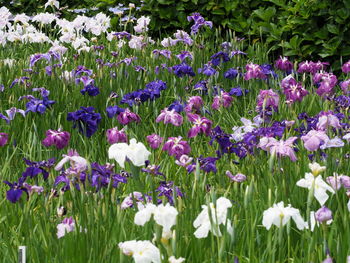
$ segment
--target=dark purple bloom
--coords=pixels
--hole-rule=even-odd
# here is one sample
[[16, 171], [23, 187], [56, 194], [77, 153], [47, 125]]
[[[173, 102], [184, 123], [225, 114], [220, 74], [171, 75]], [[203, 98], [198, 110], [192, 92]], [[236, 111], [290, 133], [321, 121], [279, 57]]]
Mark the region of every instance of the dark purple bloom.
[[185, 112], [189, 112], [188, 113], [193, 111], [198, 112], [200, 112], [200, 110], [204, 103], [202, 97], [198, 96], [193, 96], [188, 98], [187, 104], [185, 108]]
[[44, 146], [48, 147], [52, 145], [55, 145], [57, 149], [62, 149], [68, 145], [70, 138], [70, 133], [65, 131], [61, 131], [60, 129], [56, 131], [54, 130], [48, 130], [46, 133], [46, 137], [42, 142]]
[[42, 97], [48, 97], [50, 93], [51, 92], [43, 87], [40, 88], [33, 88], [32, 91], [36, 92], [36, 91], [40, 92], [40, 93]]
[[174, 109], [177, 113], [181, 113], [184, 109], [184, 105], [179, 101], [174, 101], [170, 106], [169, 104], [168, 110], [172, 110]]
[[157, 193], [158, 191], [158, 197], [165, 196], [168, 200], [168, 202], [172, 205], [174, 205], [174, 197], [182, 197], [184, 196], [179, 187], [175, 186], [173, 181], [165, 182], [167, 181], [162, 181], [159, 186], [156, 190]]
[[248, 54], [244, 52], [239, 50], [233, 50], [230, 54], [231, 59], [233, 56], [240, 55], [246, 55]]
[[6, 192], [7, 201], [8, 200], [13, 203], [16, 203], [21, 197], [23, 193], [24, 192], [28, 194], [28, 193], [27, 189], [23, 186], [24, 180], [26, 179], [21, 177], [18, 181], [18, 184], [17, 182], [11, 183], [7, 181], [4, 181], [4, 183], [8, 185], [10, 188], [11, 189]]
[[97, 96], [100, 92], [99, 88], [93, 85], [87, 85], [89, 86], [85, 86], [81, 91], [80, 90], [81, 94], [85, 95], [86, 93], [90, 96]]
[[224, 77], [228, 79], [232, 79], [236, 78], [238, 74], [238, 70], [234, 69], [235, 68], [231, 68], [229, 69], [224, 73]]
[[91, 186], [96, 188], [96, 191], [98, 191], [103, 187], [108, 187], [109, 184], [112, 183], [112, 187], [117, 188], [120, 182], [121, 183], [126, 183], [127, 179], [124, 177], [118, 174], [113, 173], [113, 171], [109, 167], [105, 165], [101, 165], [95, 162], [91, 164], [91, 173], [89, 176], [89, 178], [91, 182]]
[[214, 55], [211, 56], [211, 61], [212, 65], [217, 66], [221, 63], [224, 63], [230, 61], [229, 55], [226, 52], [220, 51], [219, 52], [214, 54]]
[[305, 89], [303, 88], [301, 83], [296, 81], [290, 74], [289, 76], [288, 76], [282, 80], [281, 85], [283, 89], [284, 94], [286, 95], [287, 101], [287, 102], [292, 103], [293, 103], [296, 101], [302, 101], [303, 97], [307, 95], [309, 92]]
[[100, 114], [95, 112], [93, 107], [81, 107], [81, 109], [76, 111], [77, 112], [69, 112], [67, 116], [67, 120], [69, 121], [73, 121], [73, 128], [79, 127], [78, 128], [80, 133], [84, 134], [85, 136], [90, 137], [96, 132], [98, 128], [98, 124], [99, 124], [101, 120], [101, 116]]
[[198, 160], [200, 165], [200, 169], [206, 172], [207, 173], [211, 172], [215, 173], [217, 172], [216, 163], [216, 162], [219, 158], [212, 157], [208, 157], [204, 158], [202, 156], [198, 158]]
[[174, 72], [174, 74], [181, 78], [187, 75], [192, 77], [196, 75], [195, 74], [192, 68], [192, 67], [187, 64], [183, 62], [183, 63], [173, 66], [172, 68]]
[[116, 32], [112, 34], [117, 37], [119, 39], [127, 38], [125, 39], [129, 40], [131, 39], [131, 34], [125, 31], [121, 31], [123, 32]]
[[119, 115], [120, 113], [125, 111], [125, 109], [115, 105], [116, 106], [108, 106], [106, 109], [107, 114], [108, 118], [112, 118], [116, 115]]
[[142, 168], [141, 171], [149, 174], [155, 176], [162, 176], [165, 180], [165, 177], [163, 173], [159, 171], [160, 167], [158, 164], [158, 166], [156, 165], [150, 165], [149, 162], [150, 161], [146, 161], [147, 168], [146, 166], [146, 168]]

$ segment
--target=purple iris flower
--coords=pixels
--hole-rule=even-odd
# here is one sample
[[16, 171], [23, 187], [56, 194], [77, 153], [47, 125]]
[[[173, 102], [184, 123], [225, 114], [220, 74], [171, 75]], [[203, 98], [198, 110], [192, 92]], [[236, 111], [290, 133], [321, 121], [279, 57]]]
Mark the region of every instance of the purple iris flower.
[[200, 169], [206, 172], [207, 173], [211, 172], [215, 173], [217, 172], [216, 163], [216, 161], [220, 158], [213, 157], [209, 157], [203, 158], [201, 155], [198, 159], [200, 165]]
[[111, 129], [109, 129], [107, 130], [106, 135], [108, 143], [111, 144], [125, 142], [126, 144], [127, 140], [127, 136], [124, 130], [124, 129], [119, 130], [117, 129], [119, 128], [115, 127]]
[[189, 138], [192, 138], [196, 136], [200, 133], [202, 133], [206, 135], [207, 136], [209, 136], [211, 129], [212, 121], [204, 117], [202, 117], [196, 114], [188, 113], [187, 112], [187, 117], [190, 122], [194, 124], [193, 125], [191, 129], [189, 130], [188, 135]]
[[51, 92], [43, 87], [39, 88], [33, 88], [32, 91], [36, 92], [40, 92], [41, 96], [44, 97], [48, 97], [50, 93]]
[[17, 83], [22, 84], [23, 84], [28, 87], [31, 85], [29, 82], [25, 82], [31, 78], [24, 76], [23, 76], [19, 78], [17, 78], [10, 84], [9, 88], [13, 88]]
[[350, 73], [350, 60], [348, 61], [342, 65], [342, 72], [346, 74]]
[[85, 136], [90, 137], [97, 131], [98, 127], [99, 124], [101, 120], [101, 116], [100, 113], [96, 113], [94, 108], [92, 107], [81, 107], [81, 109], [76, 111], [77, 112], [69, 112], [67, 116], [67, 120], [69, 121], [73, 121], [73, 128], [79, 127], [78, 128], [80, 133], [84, 134]]
[[218, 66], [220, 63], [224, 63], [230, 61], [230, 57], [229, 56], [226, 52], [220, 51], [211, 56], [211, 62], [214, 66]]
[[112, 34], [117, 37], [119, 39], [127, 38], [125, 39], [129, 40], [131, 39], [131, 34], [125, 31], [121, 31], [123, 32], [116, 32]]
[[6, 133], [0, 133], [0, 147], [5, 146], [8, 141], [8, 134]]
[[184, 109], [184, 105], [179, 101], [175, 100], [177, 101], [174, 101], [170, 106], [169, 104], [168, 110], [172, 110], [174, 109], [177, 113], [181, 113]]
[[11, 183], [7, 181], [4, 181], [4, 183], [8, 185], [10, 188], [11, 189], [6, 192], [7, 201], [8, 200], [13, 203], [16, 203], [21, 197], [24, 191], [28, 196], [28, 191], [23, 185], [24, 181], [25, 183], [25, 178], [21, 177], [21, 179], [20, 177], [17, 184], [17, 182]]
[[191, 35], [197, 34], [198, 33], [200, 28], [204, 26], [208, 26], [208, 27], [212, 28], [213, 24], [211, 21], [207, 21], [198, 13], [193, 13], [192, 15], [187, 17], [187, 19], [189, 22], [193, 21], [194, 23], [195, 24], [191, 26]]
[[87, 69], [85, 66], [81, 65], [79, 65], [74, 71], [73, 69], [73, 74], [75, 77], [79, 77], [83, 75], [84, 74], [88, 75], [86, 76], [91, 76], [92, 74], [92, 70]]
[[44, 114], [46, 110], [47, 109], [51, 107], [51, 105], [55, 103], [55, 101], [47, 99], [49, 98], [47, 97], [43, 97], [43, 99], [41, 100], [34, 97], [26, 104], [26, 110], [25, 112], [26, 114], [31, 111], [32, 112], [37, 113]]
[[163, 151], [167, 151], [170, 156], [175, 156], [176, 159], [178, 159], [183, 155], [187, 155], [190, 153], [191, 149], [187, 141], [183, 141], [181, 136], [177, 137], [169, 137], [167, 141], [165, 143], [162, 149]]
[[117, 119], [121, 124], [126, 125], [131, 122], [137, 122], [137, 123], [141, 121], [140, 116], [137, 114], [132, 112], [127, 108], [122, 112], [118, 114]]
[[275, 68], [280, 69], [278, 70], [284, 71], [288, 74], [290, 74], [291, 73], [293, 68], [293, 64], [289, 61], [287, 57], [284, 57], [280, 56], [280, 57], [275, 63]]
[[112, 186], [112, 187], [117, 188], [120, 182], [121, 183], [126, 183], [127, 179], [124, 177], [118, 174], [113, 173], [113, 171], [109, 167], [105, 165], [101, 165], [95, 162], [91, 164], [91, 174], [87, 176], [90, 178], [91, 186], [96, 188], [96, 191], [98, 191], [103, 187], [107, 188], [111, 182]]
[[161, 145], [164, 140], [165, 139], [156, 134], [151, 134], [146, 137], [147, 141], [152, 149], [157, 149]]
[[214, 75], [217, 71], [212, 67], [211, 68], [211, 63], [207, 63], [209, 64], [205, 64], [203, 68], [198, 68], [198, 73], [201, 74], [208, 76], [210, 76]]
[[87, 85], [89, 86], [85, 86], [81, 91], [80, 90], [81, 94], [85, 95], [86, 93], [90, 96], [97, 96], [100, 92], [99, 88], [93, 85]]
[[236, 78], [238, 74], [238, 70], [234, 68], [232, 68], [228, 69], [224, 74], [224, 77], [228, 79], [232, 79]]
[[70, 133], [65, 131], [61, 131], [60, 129], [58, 130], [50, 130], [46, 131], [46, 137], [42, 142], [43, 145], [47, 147], [54, 145], [55, 145], [57, 149], [62, 149], [68, 145], [70, 138]]
[[192, 77], [196, 75], [195, 74], [192, 67], [187, 64], [184, 61], [183, 63], [176, 65], [172, 67], [174, 74], [181, 78], [187, 75]]
[[179, 54], [175, 56], [181, 61], [182, 64], [186, 58], [189, 58], [191, 61], [193, 58], [192, 54], [188, 51], [183, 51]]
[[152, 53], [156, 58], [160, 57], [158, 56], [161, 55], [165, 57], [166, 58], [171, 59], [171, 51], [169, 50], [160, 50], [156, 49], [152, 51]]
[[120, 113], [125, 111], [125, 109], [115, 105], [116, 106], [108, 106], [106, 109], [107, 114], [108, 118], [112, 118], [116, 115], [119, 115]]
[[179, 187], [175, 186], [173, 181], [165, 182], [167, 181], [162, 181], [159, 186], [156, 190], [157, 193], [158, 191], [158, 197], [165, 196], [170, 204], [173, 205], [174, 205], [174, 197], [181, 197], [181, 199], [184, 195], [181, 191]]

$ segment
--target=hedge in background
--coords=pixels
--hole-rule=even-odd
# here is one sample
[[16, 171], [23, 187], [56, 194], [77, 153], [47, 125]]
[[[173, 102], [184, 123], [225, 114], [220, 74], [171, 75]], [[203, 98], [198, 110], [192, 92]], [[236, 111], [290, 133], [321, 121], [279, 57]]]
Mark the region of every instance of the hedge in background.
[[[187, 16], [193, 12], [199, 12], [208, 20], [213, 21], [216, 26], [221, 25], [226, 28], [230, 28], [255, 41], [261, 38], [267, 43], [271, 51], [282, 51], [285, 56], [298, 56], [302, 58], [324, 58], [336, 56], [327, 60], [339, 60], [340, 56], [346, 56], [343, 60], [348, 59], [350, 55], [350, 1], [346, 0], [331, 1], [327, 0], [295, 0], [291, 1], [285, 0], [212, 0], [145, 0], [141, 11], [152, 16], [151, 28], [155, 31], [163, 31], [188, 26]], [[337, 69], [340, 65], [334, 65]]]

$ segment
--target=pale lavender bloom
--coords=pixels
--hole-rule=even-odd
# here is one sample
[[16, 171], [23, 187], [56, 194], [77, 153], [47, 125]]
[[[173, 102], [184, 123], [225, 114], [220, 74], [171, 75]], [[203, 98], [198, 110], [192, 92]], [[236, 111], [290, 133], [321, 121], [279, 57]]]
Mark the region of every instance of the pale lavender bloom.
[[60, 238], [64, 236], [67, 233], [71, 232], [75, 230], [75, 222], [73, 218], [71, 217], [67, 218], [65, 218], [61, 223], [57, 225], [57, 237]]
[[328, 208], [326, 206], [322, 206], [320, 209], [315, 212], [315, 218], [318, 222], [322, 223], [326, 221], [332, 220], [332, 211]]
[[325, 143], [320, 146], [320, 149], [325, 150], [323, 149], [332, 148], [343, 147], [345, 145], [343, 141], [340, 138], [336, 137], [325, 141]]
[[35, 192], [36, 193], [41, 194], [43, 192], [44, 188], [40, 186], [34, 185], [30, 185], [26, 183], [23, 183], [23, 188], [24, 186], [27, 190], [29, 194], [31, 194]]
[[25, 116], [25, 111], [21, 109], [17, 109], [16, 107], [13, 107], [5, 111], [8, 116], [9, 121], [13, 120], [16, 114], [16, 113], [20, 113], [24, 118]]
[[181, 126], [183, 122], [183, 117], [173, 109], [170, 112], [166, 107], [163, 111], [162, 109], [160, 115], [156, 118], [156, 122], [158, 123], [162, 121], [164, 122], [164, 124], [170, 123], [174, 125], [175, 126]]
[[232, 181], [240, 183], [241, 182], [247, 181], [246, 180], [246, 176], [244, 174], [238, 173], [235, 175], [233, 175], [230, 171], [226, 171], [226, 174]]
[[348, 74], [346, 73], [350, 73], [350, 59], [349, 61], [345, 63], [342, 65], [342, 69], [343, 73]]
[[146, 198], [146, 202], [151, 202], [152, 200], [152, 198], [151, 197], [147, 195], [143, 195], [142, 193], [138, 192], [135, 192], [131, 193], [125, 198], [121, 204], [121, 209], [126, 209], [134, 206], [133, 200], [137, 201], [136, 202], [136, 206], [140, 203], [145, 202], [144, 197]]
[[331, 257], [330, 258], [330, 254], [329, 256], [328, 254], [326, 259], [321, 262], [324, 263], [333, 263], [333, 261]]
[[325, 130], [330, 126], [337, 129], [341, 128], [340, 122], [337, 116], [332, 113], [334, 112], [330, 111], [326, 111], [328, 112], [322, 112], [319, 117], [318, 122], [316, 126], [317, 130]]
[[174, 35], [177, 41], [180, 41], [188, 45], [192, 45], [193, 43], [193, 41], [189, 35], [189, 34], [184, 31], [180, 30], [177, 30], [177, 31]]
[[157, 57], [158, 59], [159, 55], [161, 55], [169, 59], [171, 59], [171, 51], [169, 50], [160, 50], [156, 49], [152, 51], [152, 53], [156, 59]]
[[301, 139], [304, 143], [304, 147], [309, 151], [315, 151], [323, 144], [328, 141], [329, 141], [329, 138], [324, 131], [312, 130], [310, 130], [307, 134], [301, 137]]
[[155, 149], [159, 148], [159, 147], [162, 143], [164, 139], [165, 138], [163, 138], [156, 134], [152, 134], [145, 137], [147, 138], [147, 142], [148, 142], [151, 148]]
[[125, 129], [118, 130], [118, 127], [113, 127], [115, 128], [109, 129], [107, 130], [106, 135], [108, 143], [111, 144], [123, 142], [127, 143], [127, 136], [124, 130]]
[[297, 137], [291, 137], [286, 140], [286, 141], [282, 140], [278, 141], [274, 138], [270, 137], [262, 137], [259, 142], [258, 147], [266, 151], [268, 151], [272, 154], [276, 154], [278, 156], [288, 156], [293, 162], [297, 160], [293, 147], [293, 144]]
[[70, 168], [66, 170], [67, 173], [78, 174], [87, 170], [88, 168], [88, 164], [87, 160], [77, 154], [77, 152], [70, 150], [68, 153], [68, 155], [63, 155], [64, 158], [56, 165], [54, 169], [57, 171], [60, 171], [65, 163], [70, 162]]
[[331, 185], [331, 186], [334, 190], [338, 190], [340, 189], [342, 185], [341, 180], [342, 175], [339, 176], [337, 173], [333, 173], [333, 176], [329, 176], [326, 178], [326, 182]]
[[213, 24], [211, 21], [207, 21], [198, 13], [194, 13], [190, 16], [187, 16], [187, 19], [189, 22], [194, 21], [194, 25], [192, 26], [191, 27], [191, 35], [197, 34], [200, 28], [204, 26], [208, 26], [208, 27], [212, 28]]
[[175, 163], [180, 166], [185, 167], [186, 167], [192, 162], [193, 158], [188, 156], [189, 155], [183, 154], [185, 155], [181, 155], [181, 157], [177, 160], [175, 160]]

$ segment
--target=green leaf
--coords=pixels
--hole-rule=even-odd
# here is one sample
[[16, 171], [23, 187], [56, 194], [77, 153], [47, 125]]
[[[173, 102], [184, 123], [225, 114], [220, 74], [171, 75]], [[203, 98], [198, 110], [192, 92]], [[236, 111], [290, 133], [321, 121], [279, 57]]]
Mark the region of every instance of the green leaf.
[[327, 24], [327, 28], [329, 32], [335, 34], [339, 34], [339, 29], [336, 25], [332, 24]]

